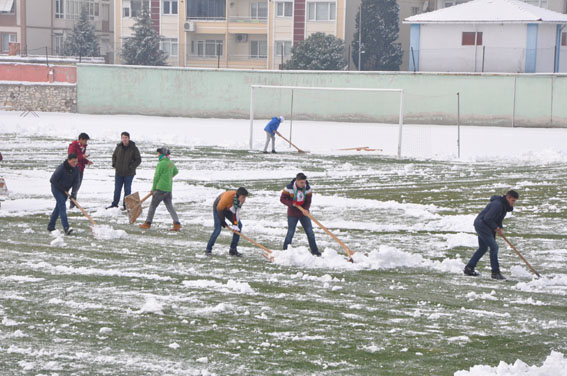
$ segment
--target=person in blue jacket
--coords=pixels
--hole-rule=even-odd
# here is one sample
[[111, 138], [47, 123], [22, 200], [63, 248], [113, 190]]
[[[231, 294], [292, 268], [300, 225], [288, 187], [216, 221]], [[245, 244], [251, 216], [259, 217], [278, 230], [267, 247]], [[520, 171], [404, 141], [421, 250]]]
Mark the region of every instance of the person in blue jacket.
[[498, 245], [496, 241], [496, 233], [502, 235], [503, 221], [507, 213], [512, 211], [519, 195], [516, 191], [510, 190], [503, 196], [495, 195], [491, 197], [490, 202], [479, 214], [475, 219], [474, 226], [478, 236], [479, 247], [470, 260], [464, 269], [464, 274], [470, 276], [477, 276], [480, 274], [474, 270], [482, 255], [483, 256], [490, 247], [491, 278], [499, 280], [505, 280], [500, 271], [498, 259]]
[[72, 188], [76, 191], [80, 182], [78, 163], [78, 156], [73, 153], [68, 155], [67, 159], [61, 164], [57, 168], [50, 178], [51, 188], [52, 193], [56, 200], [56, 205], [51, 215], [50, 221], [48, 225], [48, 231], [54, 231], [57, 219], [60, 217], [66, 235], [70, 235], [73, 230], [69, 225], [66, 210], [67, 192]]
[[266, 141], [265, 146], [263, 151], [264, 153], [268, 153], [267, 149], [270, 141], [271, 139], [272, 145], [272, 153], [276, 153], [275, 146], [275, 133], [280, 125], [285, 120], [283, 116], [276, 117], [274, 116], [271, 120], [265, 127], [264, 129], [266, 133]]

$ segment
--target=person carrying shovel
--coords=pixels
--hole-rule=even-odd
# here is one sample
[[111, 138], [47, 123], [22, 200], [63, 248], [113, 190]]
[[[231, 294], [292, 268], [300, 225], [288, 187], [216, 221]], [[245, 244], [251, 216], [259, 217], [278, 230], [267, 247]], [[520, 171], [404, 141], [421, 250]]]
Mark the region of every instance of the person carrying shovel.
[[74, 230], [69, 226], [66, 210], [66, 203], [69, 189], [71, 188], [75, 191], [77, 190], [80, 183], [79, 170], [77, 166], [79, 162], [77, 154], [71, 153], [63, 163], [59, 165], [50, 178], [51, 188], [52, 193], [56, 200], [56, 205], [53, 211], [47, 228], [50, 232], [55, 230], [55, 225], [58, 218], [60, 217], [66, 235], [70, 235]]
[[163, 201], [173, 220], [173, 226], [169, 231], [180, 231], [181, 227], [178, 217], [172, 202], [172, 191], [173, 177], [178, 174], [178, 170], [173, 162], [169, 158], [170, 152], [167, 147], [162, 147], [157, 149], [158, 162], [154, 176], [151, 192], [152, 192], [152, 199], [146, 220], [143, 224], [139, 225], [140, 228], [145, 229], [150, 229], [155, 212], [160, 203]]
[[321, 256], [316, 243], [311, 220], [308, 216], [304, 215], [302, 211], [297, 207], [300, 207], [308, 211], [312, 201], [312, 191], [307, 179], [306, 175], [300, 172], [296, 176], [283, 190], [280, 197], [280, 202], [288, 207], [287, 212], [288, 229], [283, 246], [283, 250], [286, 250], [289, 244], [291, 244], [296, 228], [298, 222], [300, 222], [307, 236], [311, 252], [314, 256]]
[[268, 153], [267, 150], [271, 139], [272, 145], [272, 153], [276, 153], [275, 146], [275, 137], [277, 130], [280, 125], [285, 120], [283, 116], [276, 117], [274, 116], [271, 120], [265, 127], [264, 130], [266, 133], [266, 141], [263, 153]]

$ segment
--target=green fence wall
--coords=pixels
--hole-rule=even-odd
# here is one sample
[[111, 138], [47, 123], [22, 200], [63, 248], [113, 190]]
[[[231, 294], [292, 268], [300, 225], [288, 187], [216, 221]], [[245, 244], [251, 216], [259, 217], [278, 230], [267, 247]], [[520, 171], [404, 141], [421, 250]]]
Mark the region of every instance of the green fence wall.
[[[460, 124], [549, 127], [567, 127], [567, 75], [551, 74], [469, 74], [389, 72], [315, 72], [262, 71], [143, 67], [111, 65], [86, 65], [78, 65], [77, 106], [79, 113], [138, 114], [168, 116], [228, 118], [248, 118], [250, 107], [250, 85], [261, 85], [358, 88], [395, 88], [404, 90], [404, 123], [455, 124], [457, 120], [457, 92], [460, 93]], [[328, 120], [335, 121], [398, 122], [399, 95], [395, 93], [338, 91], [322, 92], [293, 90], [293, 119]], [[279, 114], [289, 117], [292, 111], [291, 90], [255, 89], [255, 118], [264, 118]]]

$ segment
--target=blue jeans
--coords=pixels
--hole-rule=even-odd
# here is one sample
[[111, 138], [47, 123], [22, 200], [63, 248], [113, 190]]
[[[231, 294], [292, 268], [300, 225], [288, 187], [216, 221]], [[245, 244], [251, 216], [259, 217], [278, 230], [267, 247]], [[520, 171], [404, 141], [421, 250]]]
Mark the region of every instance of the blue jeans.
[[56, 205], [51, 215], [50, 221], [48, 225], [48, 230], [55, 230], [56, 221], [60, 216], [62, 225], [65, 230], [69, 228], [68, 220], [66, 210], [66, 206], [67, 196], [64, 192], [57, 189], [52, 186], [51, 189], [52, 193], [56, 200]]
[[474, 269], [482, 256], [487, 252], [488, 248], [490, 248], [490, 260], [491, 268], [492, 272], [499, 272], [498, 251], [499, 247], [496, 241], [494, 233], [488, 228], [475, 226], [475, 229], [478, 235], [478, 239], [479, 247], [470, 260], [467, 265], [469, 268]]
[[291, 244], [293, 239], [298, 221], [300, 222], [307, 236], [310, 248], [312, 253], [316, 253], [319, 252], [318, 249], [313, 231], [312, 224], [310, 218], [305, 216], [299, 217], [288, 216], [288, 229], [286, 237], [283, 245], [283, 249], [286, 250], [289, 244]]
[[[124, 186], [124, 197], [125, 197], [131, 194], [131, 187], [134, 176], [121, 176], [115, 173], [115, 183], [114, 198], [111, 206], [118, 206], [119, 201], [121, 196], [122, 186]], [[125, 206], [125, 202], [123, 199], [123, 206]]]
[[[222, 229], [222, 226], [220, 217], [215, 209], [213, 209], [214, 226], [214, 230], [210, 238], [206, 248], [207, 251], [211, 251]], [[232, 240], [230, 248], [236, 250], [239, 242], [240, 236], [236, 234], [233, 234]], [[243, 227], [242, 223], [238, 220], [238, 226], [241, 232], [242, 227]]]

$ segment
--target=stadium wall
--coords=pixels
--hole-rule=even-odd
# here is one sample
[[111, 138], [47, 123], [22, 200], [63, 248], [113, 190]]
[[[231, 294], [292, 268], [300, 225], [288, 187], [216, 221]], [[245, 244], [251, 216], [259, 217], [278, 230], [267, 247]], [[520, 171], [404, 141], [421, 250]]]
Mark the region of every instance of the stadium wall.
[[[457, 92], [460, 92], [460, 120], [463, 125], [482, 125], [548, 127], [567, 127], [567, 74], [483, 74], [384, 72], [262, 71], [184, 68], [78, 64], [77, 107], [79, 113], [136, 114], [209, 118], [248, 118], [250, 107], [250, 85], [311, 86], [361, 88], [401, 88], [405, 90], [404, 123], [455, 124], [457, 120]], [[293, 119], [363, 122], [398, 122], [399, 96], [394, 93], [342, 92], [320, 92], [295, 90], [293, 104]], [[291, 109], [291, 90], [258, 89], [255, 96], [255, 118], [266, 118], [279, 114], [290, 117]]]

